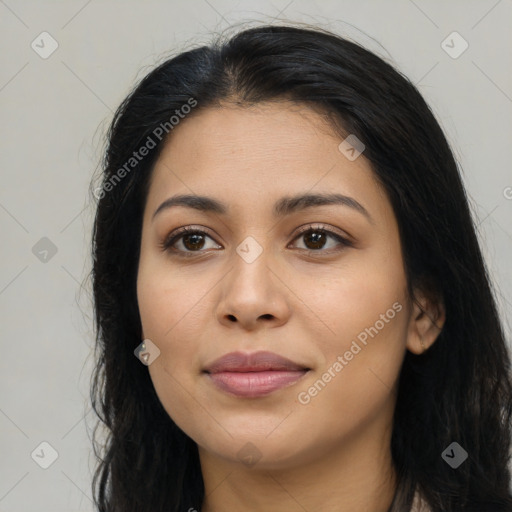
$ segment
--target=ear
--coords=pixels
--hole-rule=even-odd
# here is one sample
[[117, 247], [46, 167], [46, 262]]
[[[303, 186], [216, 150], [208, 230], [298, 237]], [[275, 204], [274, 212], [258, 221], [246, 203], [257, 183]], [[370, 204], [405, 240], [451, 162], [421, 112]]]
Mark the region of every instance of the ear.
[[413, 353], [419, 355], [423, 353], [427, 350], [434, 344], [444, 325], [446, 317], [444, 302], [440, 297], [433, 294], [429, 294], [419, 291], [415, 291], [412, 301], [413, 305], [409, 322], [408, 336], [406, 345], [408, 350]]

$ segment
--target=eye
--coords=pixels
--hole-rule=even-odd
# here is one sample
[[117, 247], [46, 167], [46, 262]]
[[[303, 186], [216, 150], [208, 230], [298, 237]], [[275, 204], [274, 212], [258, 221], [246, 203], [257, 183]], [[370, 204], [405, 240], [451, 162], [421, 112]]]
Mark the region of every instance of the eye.
[[[196, 228], [192, 226], [186, 226], [174, 232], [160, 244], [162, 250], [185, 254], [185, 256], [194, 255], [190, 253], [205, 252], [201, 249], [208, 249], [205, 245], [205, 240], [208, 239], [213, 240], [204, 229]], [[215, 243], [215, 248], [219, 248], [222, 247]]]
[[[322, 225], [317, 226], [306, 226], [301, 229], [295, 240], [302, 240], [305, 247], [300, 247], [298, 248], [312, 252], [323, 252], [328, 253], [341, 250], [345, 247], [354, 245], [349, 240], [340, 234], [331, 230], [327, 229]], [[329, 239], [331, 239], [331, 244], [327, 244]]]

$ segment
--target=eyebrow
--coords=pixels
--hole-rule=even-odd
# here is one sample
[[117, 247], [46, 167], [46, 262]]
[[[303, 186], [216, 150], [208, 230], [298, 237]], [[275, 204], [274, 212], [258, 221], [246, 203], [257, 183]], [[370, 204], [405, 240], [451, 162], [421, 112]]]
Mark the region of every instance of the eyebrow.
[[[309, 208], [330, 205], [346, 206], [362, 214], [373, 224], [373, 220], [366, 208], [353, 198], [342, 194], [330, 193], [332, 194], [302, 194], [281, 198], [274, 204], [273, 211], [274, 217], [283, 217]], [[153, 219], [161, 212], [172, 207], [179, 206], [191, 208], [204, 212], [216, 213], [222, 215], [226, 215], [229, 210], [227, 206], [221, 202], [213, 198], [206, 196], [184, 194], [171, 197], [165, 200], [155, 211], [152, 218]]]

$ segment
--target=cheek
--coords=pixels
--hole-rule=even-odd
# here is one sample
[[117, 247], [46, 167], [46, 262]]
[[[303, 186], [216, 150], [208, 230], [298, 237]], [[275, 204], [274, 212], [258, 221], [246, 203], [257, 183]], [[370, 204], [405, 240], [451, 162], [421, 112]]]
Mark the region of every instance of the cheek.
[[[196, 342], [199, 338], [191, 332], [185, 332], [192, 322], [186, 321], [188, 308], [181, 302], [167, 300], [163, 297], [176, 297], [172, 291], [166, 290], [160, 298], [157, 294], [150, 295], [152, 300], [146, 303], [146, 307], [141, 309], [141, 316], [144, 328], [144, 334], [160, 349], [160, 355], [148, 368], [149, 373], [156, 393], [162, 405], [171, 419], [175, 422], [177, 426], [187, 433], [194, 430], [194, 424], [203, 409], [197, 405], [202, 401], [195, 393], [199, 370], [197, 366], [197, 359], [198, 347]], [[163, 301], [157, 304], [159, 298]], [[207, 421], [206, 417], [200, 421]]]
[[[141, 254], [137, 283], [137, 296], [139, 309], [144, 335], [153, 341], [160, 340], [166, 347], [177, 337], [175, 333], [180, 332], [182, 337], [186, 329], [193, 329], [196, 324], [195, 319], [200, 311], [204, 308], [205, 299], [204, 294], [209, 285], [187, 270], [181, 270], [177, 266], [166, 263], [164, 255], [147, 255]], [[189, 339], [194, 339], [192, 331]]]
[[[372, 415], [381, 409], [388, 401], [398, 377], [405, 353], [408, 323], [407, 289], [401, 256], [395, 247], [383, 245], [379, 250], [357, 255], [346, 268], [340, 270], [340, 277], [335, 281], [326, 282], [315, 298], [316, 308], [321, 312], [322, 320], [330, 327], [328, 336], [317, 337], [317, 342], [323, 354], [322, 367], [318, 369], [313, 387], [300, 389], [307, 394], [302, 396], [302, 404], [311, 399], [310, 403], [316, 411], [328, 411], [331, 404], [347, 413], [342, 415], [341, 420], [354, 424], [364, 420], [365, 415]], [[340, 421], [339, 415], [336, 420], [327, 418], [326, 421]]]
[[197, 316], [204, 307], [193, 294], [183, 293], [176, 281], [171, 288], [172, 277], [166, 280], [158, 279], [156, 275], [152, 275], [150, 279], [141, 279], [138, 283], [138, 292], [139, 308], [144, 337], [149, 339], [160, 349], [160, 356], [155, 362], [155, 367], [182, 382], [185, 375], [191, 374], [195, 369], [197, 355], [199, 335], [201, 327]]
[[362, 342], [375, 338], [382, 341], [379, 347], [399, 344], [400, 349], [404, 347], [407, 322], [405, 305], [407, 300], [407, 285], [401, 259], [399, 254], [390, 255], [389, 250], [382, 249], [366, 253], [354, 253], [353, 258], [342, 267], [337, 268], [336, 272], [317, 277], [316, 286], [310, 281], [305, 282], [303, 288], [298, 292], [317, 314], [323, 325], [322, 330], [323, 335], [316, 338], [322, 352], [331, 359], [349, 349], [352, 341], [359, 338]]
[[[377, 421], [385, 423], [391, 420], [394, 407], [394, 387], [397, 381], [405, 353], [406, 320], [406, 307], [396, 301], [390, 304], [387, 300], [375, 301], [370, 307], [361, 309], [354, 305], [346, 306], [347, 311], [353, 307], [353, 316], [341, 317], [336, 325], [337, 336], [334, 342], [324, 347], [325, 362], [315, 373], [310, 380], [298, 389], [296, 397], [303, 411], [304, 421], [320, 425], [324, 436], [331, 441], [360, 432], [365, 426]], [[381, 310], [385, 320], [380, 319]]]
[[201, 399], [194, 394], [199, 371], [197, 359], [199, 334], [202, 328], [199, 319], [204, 313], [205, 302], [200, 300], [204, 293], [204, 287], [191, 285], [193, 277], [185, 275], [150, 258], [146, 259], [141, 255], [137, 284], [137, 297], [144, 337], [149, 339], [160, 349], [160, 355], [148, 368], [157, 396], [170, 417], [180, 428], [188, 432], [194, 428], [190, 418], [197, 418], [203, 408], [197, 406]]
[[190, 375], [186, 373], [187, 365], [184, 357], [178, 358], [173, 357], [174, 349], [170, 347], [162, 352], [160, 357], [151, 364], [148, 368], [155, 391], [162, 406], [173, 422], [199, 445], [208, 444], [208, 432], [205, 432], [204, 426], [209, 425], [210, 429], [216, 425], [212, 423], [212, 417], [205, 405], [205, 401], [194, 393], [195, 387], [194, 381], [190, 379]]

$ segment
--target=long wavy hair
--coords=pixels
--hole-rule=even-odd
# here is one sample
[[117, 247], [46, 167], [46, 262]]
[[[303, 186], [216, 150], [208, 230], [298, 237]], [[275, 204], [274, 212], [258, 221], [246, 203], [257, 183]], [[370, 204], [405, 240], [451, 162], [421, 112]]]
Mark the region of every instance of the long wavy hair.
[[[172, 137], [172, 115], [189, 111], [182, 106], [197, 101], [191, 116], [206, 108], [226, 102], [249, 105], [283, 98], [327, 112], [341, 138], [353, 133], [366, 145], [364, 156], [370, 161], [376, 179], [384, 186], [398, 222], [409, 290], [428, 289], [443, 299], [447, 320], [435, 344], [422, 355], [406, 354], [401, 372], [390, 448], [398, 476], [398, 486], [389, 512], [409, 511], [415, 490], [419, 490], [433, 511], [512, 511], [509, 462], [511, 451], [512, 384], [510, 358], [489, 277], [478, 242], [468, 201], [452, 151], [435, 117], [415, 86], [389, 63], [357, 44], [321, 28], [301, 26], [261, 26], [242, 30], [227, 38], [218, 36], [211, 45], [193, 48], [168, 59], [142, 78], [118, 108], [109, 129], [105, 153], [92, 236], [94, 317], [96, 338], [95, 365], [91, 382], [91, 403], [98, 417], [93, 442], [97, 463], [92, 485], [95, 505], [100, 512], [174, 512], [200, 509], [205, 494], [196, 444], [172, 421], [157, 397], [146, 367], [133, 355], [142, 335], [136, 288], [143, 213], [152, 169], [167, 137]], [[455, 470], [440, 455], [455, 440], [468, 452], [468, 459]], [[151, 147], [144, 158], [132, 159], [141, 146]], [[95, 436], [100, 425], [107, 434], [101, 442]]]

